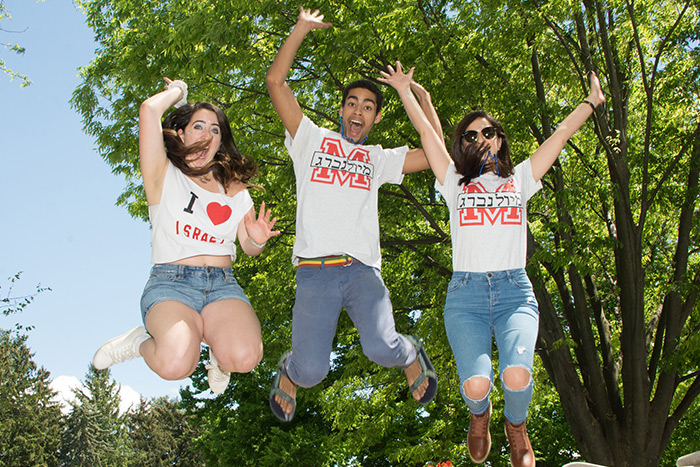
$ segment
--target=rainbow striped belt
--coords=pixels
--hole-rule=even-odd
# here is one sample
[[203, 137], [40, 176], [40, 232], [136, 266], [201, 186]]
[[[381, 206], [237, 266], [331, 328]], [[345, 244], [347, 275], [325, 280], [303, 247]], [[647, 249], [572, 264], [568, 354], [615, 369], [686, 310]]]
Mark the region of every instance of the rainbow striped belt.
[[322, 267], [345, 266], [351, 265], [355, 262], [354, 258], [348, 255], [340, 255], [338, 256], [329, 256], [314, 258], [300, 258], [297, 265], [297, 268], [302, 267]]

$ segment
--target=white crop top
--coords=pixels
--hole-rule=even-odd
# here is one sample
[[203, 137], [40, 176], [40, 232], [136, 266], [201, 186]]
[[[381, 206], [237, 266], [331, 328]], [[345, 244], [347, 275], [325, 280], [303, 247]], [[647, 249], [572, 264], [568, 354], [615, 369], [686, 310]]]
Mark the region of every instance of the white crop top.
[[162, 191], [160, 204], [149, 206], [149, 216], [152, 227], [152, 264], [169, 263], [197, 255], [230, 256], [233, 262], [237, 256], [235, 242], [238, 226], [243, 217], [254, 205], [247, 190], [242, 191], [231, 197], [224, 195], [222, 186], [219, 193], [214, 193], [203, 189], [168, 161], [168, 165]]

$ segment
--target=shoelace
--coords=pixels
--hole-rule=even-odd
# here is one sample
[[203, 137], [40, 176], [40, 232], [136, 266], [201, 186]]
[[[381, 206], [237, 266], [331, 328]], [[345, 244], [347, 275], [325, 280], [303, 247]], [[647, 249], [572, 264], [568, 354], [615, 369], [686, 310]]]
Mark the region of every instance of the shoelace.
[[127, 360], [132, 359], [139, 355], [138, 350], [132, 346], [121, 348], [116, 348], [111, 350], [107, 352], [111, 359], [116, 362], [119, 362]]
[[509, 443], [510, 441], [512, 451], [518, 450], [528, 450], [527, 435], [526, 427], [525, 423], [518, 425], [509, 425], [510, 429], [507, 430], [507, 435]]
[[216, 381], [222, 381], [226, 380], [229, 376], [229, 375], [216, 365], [210, 363], [205, 365], [206, 370], [214, 370], [214, 373], [212, 375]]
[[470, 423], [469, 429], [473, 431], [473, 435], [477, 437], [484, 437], [486, 434], [489, 425], [488, 420], [489, 420], [488, 411], [483, 414], [477, 415], [472, 415], [472, 423]]

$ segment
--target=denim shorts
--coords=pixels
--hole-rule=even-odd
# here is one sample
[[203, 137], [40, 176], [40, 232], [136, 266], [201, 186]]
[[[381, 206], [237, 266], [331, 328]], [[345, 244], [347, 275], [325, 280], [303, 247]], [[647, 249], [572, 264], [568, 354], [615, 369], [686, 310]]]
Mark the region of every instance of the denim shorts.
[[147, 312], [156, 304], [165, 301], [175, 301], [180, 302], [200, 313], [205, 306], [216, 301], [228, 299], [239, 299], [250, 305], [249, 300], [235, 278], [231, 268], [205, 267], [171, 264], [157, 264], [152, 267], [149, 279], [144, 289], [141, 300], [141, 308], [142, 318], [145, 324]]

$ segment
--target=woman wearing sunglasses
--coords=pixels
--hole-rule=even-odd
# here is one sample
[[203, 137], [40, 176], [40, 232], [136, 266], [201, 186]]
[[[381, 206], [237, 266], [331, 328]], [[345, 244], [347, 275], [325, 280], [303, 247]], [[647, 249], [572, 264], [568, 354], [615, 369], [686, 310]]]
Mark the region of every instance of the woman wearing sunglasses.
[[[453, 275], [448, 287], [444, 316], [446, 331], [456, 362], [461, 384], [460, 391], [471, 413], [468, 441], [469, 455], [476, 464], [487, 460], [491, 446], [489, 426], [492, 408], [489, 396], [493, 388], [494, 374], [491, 355], [492, 339], [496, 340], [505, 404], [505, 430], [511, 448], [510, 459], [513, 466], [535, 466], [535, 457], [527, 434], [526, 418], [533, 391], [532, 367], [538, 328], [538, 306], [531, 284], [525, 272], [527, 237], [527, 200], [542, 187], [540, 180], [558, 157], [567, 141], [605, 100], [597, 75], [590, 73], [590, 93], [558, 127], [554, 133], [526, 160], [514, 167], [505, 133], [499, 122], [483, 111], [472, 112], [465, 116], [455, 129], [450, 156], [446, 150], [442, 136], [434, 129], [438, 119], [427, 92], [412, 80], [413, 68], [406, 74], [398, 61], [395, 68], [389, 67], [379, 80], [396, 88], [414, 126], [421, 135], [422, 145], [436, 177], [436, 187], [445, 198], [450, 214], [453, 255]], [[427, 106], [428, 114], [423, 111], [415, 95]]]

